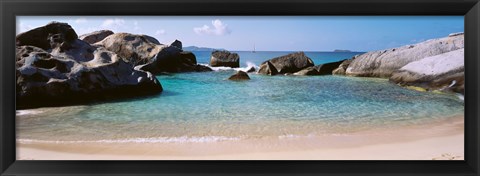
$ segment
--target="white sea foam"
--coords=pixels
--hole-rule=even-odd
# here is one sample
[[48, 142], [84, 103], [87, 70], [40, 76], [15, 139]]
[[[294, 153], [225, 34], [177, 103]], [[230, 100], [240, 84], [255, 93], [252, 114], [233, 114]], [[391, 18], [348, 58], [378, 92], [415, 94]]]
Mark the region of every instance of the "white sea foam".
[[30, 115], [39, 114], [43, 112], [44, 111], [34, 110], [16, 110], [16, 114], [17, 116]]
[[456, 94], [459, 99], [463, 101], [464, 101], [464, 95], [460, 94]]
[[240, 138], [236, 137], [215, 136], [193, 137], [181, 136], [183, 137], [168, 137], [146, 138], [139, 138], [121, 139], [105, 140], [75, 141], [50, 141], [46, 140], [24, 139], [18, 139], [17, 141], [21, 143], [27, 144], [34, 143], [49, 143], [66, 144], [89, 143], [207, 143], [212, 142], [229, 141], [240, 140]]
[[205, 66], [206, 66], [210, 68], [214, 71], [222, 71], [229, 70], [242, 71], [247, 72], [250, 68], [254, 67], [257, 71], [259, 67], [253, 63], [248, 61], [246, 62], [247, 66], [245, 67], [236, 68], [226, 67], [221, 66], [219, 67], [213, 67], [207, 64], [199, 64]]
[[280, 139], [284, 139], [299, 138], [308, 138], [316, 136], [314, 134], [300, 135], [288, 134], [284, 134], [286, 135], [281, 135], [277, 137]]

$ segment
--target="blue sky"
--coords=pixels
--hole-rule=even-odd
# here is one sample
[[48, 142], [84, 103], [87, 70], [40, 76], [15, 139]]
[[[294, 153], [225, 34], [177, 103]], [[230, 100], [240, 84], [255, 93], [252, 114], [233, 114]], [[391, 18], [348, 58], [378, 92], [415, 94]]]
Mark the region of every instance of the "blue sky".
[[335, 49], [346, 49], [356, 51], [369, 51], [390, 48], [415, 43], [434, 38], [444, 37], [451, 33], [464, 32], [464, 16], [458, 16], [319, 16], [264, 16], [260, 17], [250, 16], [239, 17], [229, 16], [163, 16], [157, 17], [127, 16], [71, 16], [67, 17], [59, 16], [18, 16], [17, 21], [17, 33], [23, 32], [36, 27], [42, 26], [51, 21], [57, 21], [69, 23], [75, 30], [78, 35], [103, 29], [109, 29], [115, 32], [124, 32], [149, 35], [155, 37], [162, 43], [169, 43], [176, 39], [181, 40], [184, 46], [197, 46], [217, 48], [224, 48], [228, 50], [252, 50], [254, 43], [258, 51], [331, 51]]

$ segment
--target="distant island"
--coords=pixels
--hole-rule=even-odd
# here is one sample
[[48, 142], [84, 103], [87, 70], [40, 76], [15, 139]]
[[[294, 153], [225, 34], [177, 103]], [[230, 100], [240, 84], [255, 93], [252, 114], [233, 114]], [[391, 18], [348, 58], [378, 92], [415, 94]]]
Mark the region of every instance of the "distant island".
[[332, 52], [353, 52], [350, 50], [344, 50], [340, 49], [336, 49]]
[[187, 47], [183, 47], [183, 50], [190, 51], [211, 51], [220, 50], [224, 50], [226, 49], [218, 48], [219, 49], [215, 48], [201, 47], [193, 46], [189, 46]]

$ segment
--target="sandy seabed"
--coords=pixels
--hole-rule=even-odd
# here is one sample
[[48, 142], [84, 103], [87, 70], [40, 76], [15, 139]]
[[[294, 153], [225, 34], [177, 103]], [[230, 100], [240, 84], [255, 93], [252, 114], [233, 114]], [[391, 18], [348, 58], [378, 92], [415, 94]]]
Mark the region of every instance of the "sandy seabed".
[[394, 128], [375, 129], [342, 134], [328, 134], [320, 136], [287, 136], [279, 138], [263, 137], [230, 141], [203, 142], [199, 143], [195, 142], [153, 143], [61, 143], [17, 142], [17, 160], [24, 160], [464, 160], [464, 116], [456, 116], [427, 124], [405, 126]]

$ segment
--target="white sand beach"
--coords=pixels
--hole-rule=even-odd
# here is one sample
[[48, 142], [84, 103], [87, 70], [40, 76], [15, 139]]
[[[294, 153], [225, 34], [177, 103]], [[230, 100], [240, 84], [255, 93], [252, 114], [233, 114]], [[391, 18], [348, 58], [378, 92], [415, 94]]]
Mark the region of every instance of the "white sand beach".
[[423, 125], [414, 125], [392, 129], [377, 129], [346, 134], [332, 134], [321, 136], [296, 136], [277, 138], [261, 138], [244, 140], [195, 143], [93, 143], [70, 144], [62, 143], [41, 143], [37, 142], [17, 143], [17, 159], [22, 160], [464, 160], [464, 116], [458, 116], [441, 121]]

